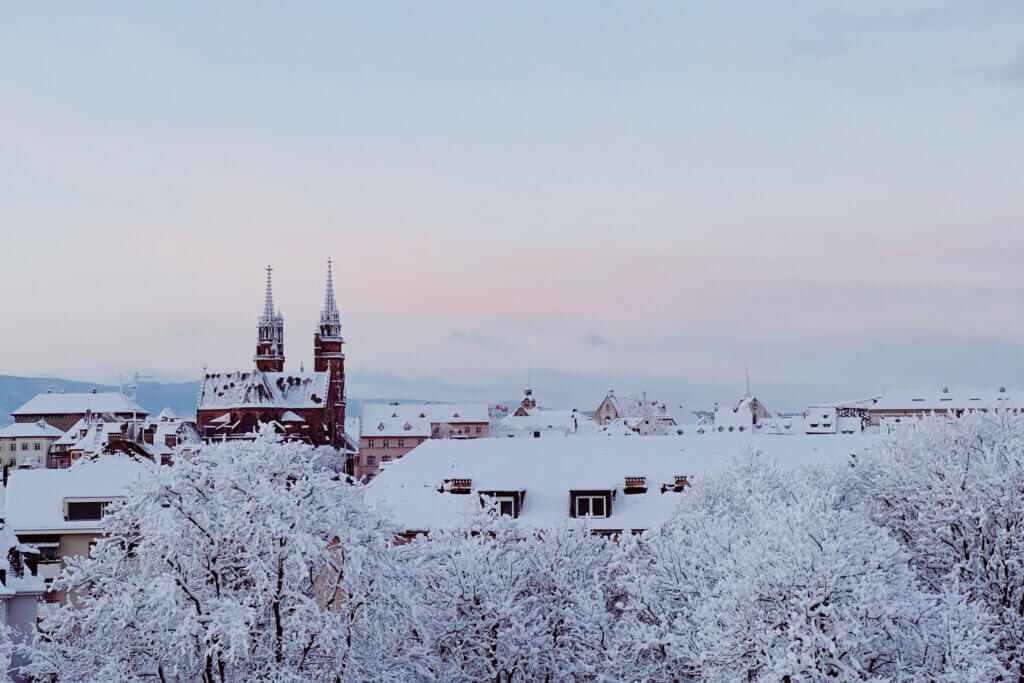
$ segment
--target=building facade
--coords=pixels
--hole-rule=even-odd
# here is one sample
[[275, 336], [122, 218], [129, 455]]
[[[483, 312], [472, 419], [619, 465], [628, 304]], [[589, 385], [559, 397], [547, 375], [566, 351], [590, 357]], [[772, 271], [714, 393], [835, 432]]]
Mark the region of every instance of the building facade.
[[364, 403], [361, 408], [359, 446], [354, 462], [354, 476], [358, 479], [369, 479], [428, 439], [471, 439], [486, 438], [490, 436], [490, 427], [487, 403], [467, 403], [459, 404], [437, 403], [376, 404]]

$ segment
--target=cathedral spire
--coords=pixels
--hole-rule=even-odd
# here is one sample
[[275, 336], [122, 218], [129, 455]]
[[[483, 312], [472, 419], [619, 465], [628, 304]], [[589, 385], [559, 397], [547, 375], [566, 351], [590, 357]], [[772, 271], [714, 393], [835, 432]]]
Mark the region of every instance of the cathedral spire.
[[263, 313], [258, 322], [258, 340], [255, 360], [258, 370], [265, 372], [282, 372], [284, 368], [283, 323], [283, 316], [278, 312], [274, 312], [271, 277], [272, 268], [269, 264], [266, 269], [267, 274], [265, 300]]
[[334, 293], [332, 260], [328, 257], [326, 285], [323, 309], [320, 316], [319, 331], [321, 337], [341, 337], [341, 326], [340, 313], [337, 306]]
[[266, 284], [265, 305], [263, 315], [266, 318], [271, 318], [275, 316], [274, 309], [272, 291], [272, 283], [271, 279], [272, 275], [272, 266], [268, 265], [266, 268]]

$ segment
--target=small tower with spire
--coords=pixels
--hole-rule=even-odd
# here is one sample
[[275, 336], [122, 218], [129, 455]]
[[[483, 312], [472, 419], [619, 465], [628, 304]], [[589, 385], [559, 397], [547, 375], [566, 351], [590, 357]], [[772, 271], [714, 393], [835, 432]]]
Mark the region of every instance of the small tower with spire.
[[331, 443], [336, 446], [341, 446], [346, 414], [344, 356], [342, 349], [343, 342], [340, 313], [336, 303], [333, 282], [333, 264], [329, 257], [327, 264], [326, 286], [323, 307], [314, 337], [314, 370], [318, 372], [330, 372], [329, 396]]
[[267, 274], [264, 310], [258, 321], [258, 340], [256, 353], [254, 359], [257, 369], [263, 372], [284, 372], [284, 362], [283, 317], [279, 310], [275, 313], [274, 309], [272, 291], [272, 268], [269, 264], [266, 269]]

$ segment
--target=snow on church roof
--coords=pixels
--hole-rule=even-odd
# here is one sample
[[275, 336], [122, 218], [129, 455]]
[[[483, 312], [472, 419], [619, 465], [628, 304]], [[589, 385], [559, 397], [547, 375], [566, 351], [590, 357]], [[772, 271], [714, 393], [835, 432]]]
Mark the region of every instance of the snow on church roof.
[[196, 409], [201, 410], [252, 407], [322, 408], [328, 395], [330, 375], [328, 371], [299, 373], [289, 372], [265, 372], [254, 370], [246, 372], [212, 373], [205, 375], [200, 390]]
[[[818, 462], [841, 462], [870, 443], [871, 438], [862, 434], [837, 436], [726, 434], [711, 436], [689, 434], [681, 436], [587, 437], [567, 439], [512, 439], [428, 440], [381, 472], [366, 487], [367, 500], [384, 504], [404, 531], [420, 531], [457, 525], [465, 505], [476, 497], [437, 492], [445, 479], [470, 478], [473, 491], [525, 491], [519, 523], [539, 529], [568, 517], [570, 490], [615, 490], [611, 518], [593, 520], [594, 529], [649, 529], [668, 517], [679, 494], [661, 493], [662, 484], [673, 484], [675, 475], [698, 476], [706, 470], [723, 466], [730, 458], [754, 447], [785, 469]], [[623, 488], [626, 477], [646, 476], [647, 493], [625, 495]]]
[[131, 399], [118, 392], [59, 392], [44, 392], [37, 395], [10, 414], [15, 416], [25, 415], [83, 414], [87, 412], [119, 414], [134, 413], [141, 416], [149, 413]]

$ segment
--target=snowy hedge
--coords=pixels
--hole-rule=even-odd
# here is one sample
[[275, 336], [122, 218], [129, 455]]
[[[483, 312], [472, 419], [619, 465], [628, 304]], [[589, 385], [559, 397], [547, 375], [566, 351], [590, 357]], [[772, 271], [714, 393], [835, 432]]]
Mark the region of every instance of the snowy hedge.
[[535, 534], [470, 503], [462, 527], [399, 546], [387, 515], [366, 505], [360, 487], [349, 484], [305, 447], [277, 442], [269, 433], [256, 443], [223, 445], [171, 467], [158, 468], [106, 517], [107, 533], [89, 557], [72, 563], [60, 581], [76, 602], [57, 611], [31, 649], [31, 675], [50, 680], [283, 681], [416, 680], [879, 680], [892, 679], [987, 680], [1020, 677], [1024, 620], [1024, 418], [990, 413], [956, 420], [929, 419], [886, 439], [841, 467], [782, 471], [756, 453], [740, 454], [722, 469], [699, 478], [683, 495], [671, 519], [641, 536], [604, 540], [573, 521]]

